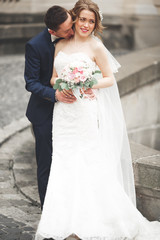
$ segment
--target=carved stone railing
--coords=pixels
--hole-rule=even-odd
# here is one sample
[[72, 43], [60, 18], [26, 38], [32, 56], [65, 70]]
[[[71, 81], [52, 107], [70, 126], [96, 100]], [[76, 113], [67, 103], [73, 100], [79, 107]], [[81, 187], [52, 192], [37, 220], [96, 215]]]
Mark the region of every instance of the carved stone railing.
[[[144, 216], [151, 220], [160, 220], [160, 150], [160, 141], [159, 137], [160, 131], [160, 113], [159, 109], [160, 93], [160, 46], [149, 48], [126, 55], [119, 58], [122, 67], [117, 75], [117, 79], [123, 108], [130, 140], [134, 169], [137, 198], [137, 206]], [[143, 145], [149, 145], [147, 147]]]

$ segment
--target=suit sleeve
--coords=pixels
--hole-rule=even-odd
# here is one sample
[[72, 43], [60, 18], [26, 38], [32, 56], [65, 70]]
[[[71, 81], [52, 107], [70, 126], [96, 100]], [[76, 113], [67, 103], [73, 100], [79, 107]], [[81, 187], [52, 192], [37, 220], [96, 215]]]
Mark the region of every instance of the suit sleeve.
[[44, 85], [40, 82], [40, 57], [38, 52], [31, 44], [27, 43], [26, 45], [25, 54], [25, 69], [24, 76], [26, 83], [26, 87], [27, 91], [31, 92], [36, 95], [37, 95], [42, 98], [43, 98], [52, 102], [55, 102], [55, 91], [54, 89]]

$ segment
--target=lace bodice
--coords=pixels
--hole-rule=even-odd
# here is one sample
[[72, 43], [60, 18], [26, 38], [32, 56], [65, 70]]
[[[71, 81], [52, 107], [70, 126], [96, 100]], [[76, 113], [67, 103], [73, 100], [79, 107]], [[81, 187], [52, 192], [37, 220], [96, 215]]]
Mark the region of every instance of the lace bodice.
[[54, 62], [54, 66], [57, 72], [58, 76], [59, 76], [62, 71], [67, 64], [73, 61], [82, 60], [86, 61], [93, 70], [93, 72], [96, 68], [96, 65], [94, 61], [86, 54], [83, 52], [77, 52], [69, 54], [64, 53], [66, 52], [60, 51], [55, 58]]

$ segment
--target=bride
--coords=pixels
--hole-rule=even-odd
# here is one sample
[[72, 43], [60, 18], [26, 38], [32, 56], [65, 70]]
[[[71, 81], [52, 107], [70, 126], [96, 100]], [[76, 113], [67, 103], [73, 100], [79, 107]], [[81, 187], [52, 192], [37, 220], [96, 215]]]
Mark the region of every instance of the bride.
[[[59, 102], [55, 103], [53, 122], [53, 157], [50, 175], [44, 205], [40, 222], [37, 231], [35, 239], [40, 240], [46, 238], [60, 240], [67, 238], [71, 235], [84, 240], [156, 240], [160, 239], [160, 222], [148, 222], [136, 208], [134, 183], [131, 156], [119, 95], [115, 79], [113, 73], [117, 72], [120, 66], [118, 63], [95, 35], [102, 30], [101, 17], [98, 6], [90, 0], [79, 0], [71, 11], [74, 25], [75, 34], [73, 38], [69, 40], [60, 40], [56, 46], [53, 75], [51, 81], [53, 86], [68, 64], [85, 61], [89, 67], [94, 73], [96, 69], [100, 69], [101, 73], [96, 75], [97, 82], [92, 88], [96, 97], [92, 100], [85, 93], [81, 99], [78, 91], [73, 91], [77, 98], [76, 102], [70, 104]], [[63, 90], [68, 96], [72, 92]]]

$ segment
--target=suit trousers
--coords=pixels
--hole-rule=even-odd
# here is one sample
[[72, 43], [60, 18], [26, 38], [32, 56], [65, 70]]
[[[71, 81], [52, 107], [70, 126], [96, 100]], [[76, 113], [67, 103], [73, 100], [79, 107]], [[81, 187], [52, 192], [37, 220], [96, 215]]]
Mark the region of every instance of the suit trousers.
[[43, 208], [43, 205], [45, 197], [48, 181], [50, 171], [52, 156], [52, 113], [49, 117], [43, 124], [39, 125], [32, 124], [33, 130], [35, 137], [36, 158], [37, 164], [37, 174], [38, 188], [40, 199], [41, 204], [41, 208]]

